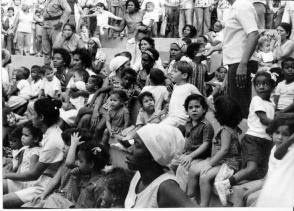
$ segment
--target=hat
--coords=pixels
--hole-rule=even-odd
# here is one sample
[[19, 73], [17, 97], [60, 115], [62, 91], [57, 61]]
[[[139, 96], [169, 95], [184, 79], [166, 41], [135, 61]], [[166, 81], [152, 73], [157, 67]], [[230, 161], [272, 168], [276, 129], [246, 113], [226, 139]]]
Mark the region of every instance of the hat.
[[110, 72], [115, 72], [130, 59], [126, 58], [128, 57], [122, 56], [118, 56], [114, 58], [110, 61], [109, 68]]
[[137, 131], [137, 133], [142, 140], [156, 162], [162, 166], [167, 166], [171, 163], [172, 159], [179, 155], [183, 153], [185, 144], [185, 139], [179, 129], [175, 127], [169, 125], [161, 124], [148, 124]]

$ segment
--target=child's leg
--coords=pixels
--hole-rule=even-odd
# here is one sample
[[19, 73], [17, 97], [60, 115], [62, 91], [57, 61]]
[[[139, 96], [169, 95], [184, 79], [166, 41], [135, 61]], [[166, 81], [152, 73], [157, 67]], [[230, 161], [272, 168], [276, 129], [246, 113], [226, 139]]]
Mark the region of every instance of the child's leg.
[[200, 205], [202, 207], [207, 207], [209, 204], [212, 188], [211, 181], [214, 179], [218, 172], [220, 168], [220, 166], [217, 166], [212, 168], [205, 174], [200, 175], [199, 183], [200, 187], [201, 202]]
[[195, 195], [195, 191], [197, 187], [198, 183], [198, 178], [200, 175], [200, 174], [202, 167], [208, 162], [205, 160], [200, 160], [196, 159], [198, 160], [193, 160], [191, 163], [188, 175], [188, 179], [187, 190], [186, 194], [190, 197], [193, 197]]

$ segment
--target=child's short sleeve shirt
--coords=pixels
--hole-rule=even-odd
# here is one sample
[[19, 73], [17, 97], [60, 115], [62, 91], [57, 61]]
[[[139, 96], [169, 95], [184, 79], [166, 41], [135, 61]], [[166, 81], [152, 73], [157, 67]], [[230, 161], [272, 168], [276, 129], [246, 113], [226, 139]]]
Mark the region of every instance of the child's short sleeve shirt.
[[19, 88], [19, 92], [18, 96], [20, 96], [28, 100], [30, 97], [31, 92], [31, 88], [29, 83], [28, 80], [20, 80], [17, 85], [18, 90]]
[[280, 111], [281, 110], [286, 108], [294, 102], [294, 82], [288, 84], [287, 85], [285, 81], [283, 81], [279, 83], [274, 94], [279, 96], [279, 99], [277, 107]]

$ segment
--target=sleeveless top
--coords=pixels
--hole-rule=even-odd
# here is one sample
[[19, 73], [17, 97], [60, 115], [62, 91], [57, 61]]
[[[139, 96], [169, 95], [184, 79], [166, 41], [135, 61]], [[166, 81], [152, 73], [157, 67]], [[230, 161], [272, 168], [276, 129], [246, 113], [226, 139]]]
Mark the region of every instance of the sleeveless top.
[[159, 176], [142, 191], [140, 193], [136, 194], [136, 188], [140, 180], [141, 176], [139, 172], [140, 171], [137, 171], [132, 180], [130, 184], [129, 190], [127, 196], [125, 200], [125, 208], [158, 208], [157, 198], [157, 194], [160, 184], [168, 180], [173, 180], [177, 182], [176, 179], [175, 175], [171, 172], [167, 172]]

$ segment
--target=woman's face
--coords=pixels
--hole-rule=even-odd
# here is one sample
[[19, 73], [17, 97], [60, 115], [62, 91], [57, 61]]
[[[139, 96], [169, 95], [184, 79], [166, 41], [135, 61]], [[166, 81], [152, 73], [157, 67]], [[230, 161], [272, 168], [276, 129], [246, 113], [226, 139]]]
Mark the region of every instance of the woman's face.
[[141, 63], [143, 68], [146, 69], [151, 69], [153, 67], [154, 63], [154, 61], [146, 54], [142, 54], [142, 56]]
[[63, 34], [65, 37], [66, 38], [70, 38], [73, 34], [73, 32], [70, 26], [69, 25], [65, 25], [63, 29]]
[[181, 53], [181, 50], [179, 46], [175, 44], [171, 44], [170, 49], [170, 60], [176, 60], [180, 57]]
[[148, 168], [149, 164], [151, 163], [153, 159], [150, 153], [140, 137], [136, 134], [134, 138], [134, 144], [131, 148], [131, 152], [130, 155], [127, 156], [126, 161], [127, 164], [129, 169], [132, 170], [138, 170], [146, 168]]
[[135, 11], [135, 6], [134, 2], [130, 1], [129, 2], [127, 6], [127, 11], [130, 13], [134, 13]]
[[72, 65], [75, 66], [79, 66], [80, 65], [81, 67], [82, 63], [82, 62], [80, 58], [80, 55], [76, 54], [73, 55]]
[[143, 52], [147, 50], [147, 49], [152, 47], [151, 46], [146, 40], [141, 40], [140, 48], [141, 52]]
[[190, 37], [191, 31], [190, 27], [186, 26], [184, 29], [183, 34], [184, 37]]
[[277, 30], [278, 34], [280, 37], [282, 41], [286, 40], [288, 35], [289, 35], [283, 27], [279, 26], [278, 25]]
[[32, 120], [33, 126], [37, 128], [41, 128], [42, 122], [41, 118], [37, 113], [33, 107], [32, 118]]
[[64, 65], [64, 61], [62, 55], [58, 53], [55, 53], [53, 56], [53, 64], [54, 68], [57, 68], [64, 67], [65, 63]]

